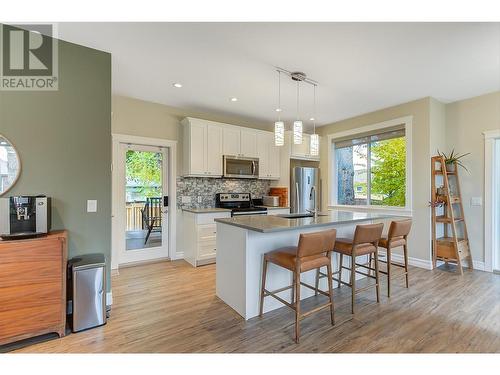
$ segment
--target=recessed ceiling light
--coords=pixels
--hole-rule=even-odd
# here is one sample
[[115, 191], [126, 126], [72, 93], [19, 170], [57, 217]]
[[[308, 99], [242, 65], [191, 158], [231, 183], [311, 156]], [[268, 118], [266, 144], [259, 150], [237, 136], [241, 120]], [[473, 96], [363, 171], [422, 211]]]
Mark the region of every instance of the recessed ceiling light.
[[282, 112], [282, 109], [280, 108], [276, 108], [276, 110], [274, 111], [278, 112]]
[[230, 100], [233, 102], [237, 102], [238, 100], [238, 98], [234, 97], [233, 96]]
[[182, 84], [178, 83], [174, 83], [173, 86], [177, 88], [181, 88], [184, 86]]
[[315, 121], [315, 119], [316, 118], [312, 117], [311, 116], [310, 121]]

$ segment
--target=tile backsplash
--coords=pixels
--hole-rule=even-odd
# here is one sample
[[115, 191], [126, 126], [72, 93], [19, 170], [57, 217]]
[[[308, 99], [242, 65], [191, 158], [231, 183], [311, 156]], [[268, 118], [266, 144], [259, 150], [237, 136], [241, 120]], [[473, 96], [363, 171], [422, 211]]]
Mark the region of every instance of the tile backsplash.
[[[249, 192], [253, 198], [258, 198], [268, 194], [270, 187], [270, 181], [266, 180], [225, 179], [219, 178], [204, 178], [182, 177], [177, 177], [177, 208], [210, 208], [215, 206], [215, 194], [228, 192], [241, 193], [245, 193]], [[191, 200], [189, 203], [183, 203], [183, 196], [185, 201]]]

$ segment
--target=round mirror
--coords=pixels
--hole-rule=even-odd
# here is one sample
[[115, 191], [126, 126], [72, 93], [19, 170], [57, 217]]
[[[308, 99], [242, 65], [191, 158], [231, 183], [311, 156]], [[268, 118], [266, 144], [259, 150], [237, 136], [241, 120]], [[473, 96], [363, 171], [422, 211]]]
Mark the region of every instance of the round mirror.
[[4, 137], [0, 133], [0, 197], [13, 187], [19, 177], [21, 169], [21, 165], [19, 156], [16, 150], [9, 140]]

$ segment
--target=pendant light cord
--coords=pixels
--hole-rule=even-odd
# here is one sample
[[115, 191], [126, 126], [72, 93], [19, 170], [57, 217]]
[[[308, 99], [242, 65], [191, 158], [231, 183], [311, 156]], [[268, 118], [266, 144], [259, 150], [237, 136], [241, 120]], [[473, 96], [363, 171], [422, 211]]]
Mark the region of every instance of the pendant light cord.
[[281, 103], [281, 73], [278, 69], [278, 121], [281, 121], [281, 110], [282, 112]]
[[297, 81], [297, 120], [299, 120], [299, 81]]
[[315, 129], [316, 131], [316, 85], [313, 85], [314, 89], [313, 98], [313, 120], [314, 134], [316, 134]]

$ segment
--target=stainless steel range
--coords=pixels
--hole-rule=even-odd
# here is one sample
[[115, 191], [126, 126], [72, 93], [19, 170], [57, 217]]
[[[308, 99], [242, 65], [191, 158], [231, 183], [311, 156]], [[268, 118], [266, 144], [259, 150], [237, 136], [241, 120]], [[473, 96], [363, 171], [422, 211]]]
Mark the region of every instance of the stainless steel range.
[[267, 215], [267, 207], [254, 206], [251, 197], [251, 193], [216, 193], [216, 207], [221, 208], [231, 209], [231, 216], [252, 215]]

